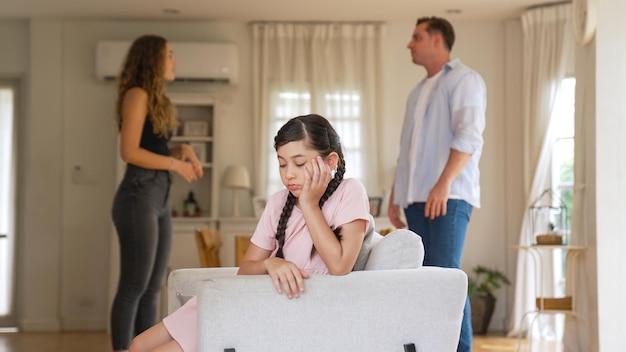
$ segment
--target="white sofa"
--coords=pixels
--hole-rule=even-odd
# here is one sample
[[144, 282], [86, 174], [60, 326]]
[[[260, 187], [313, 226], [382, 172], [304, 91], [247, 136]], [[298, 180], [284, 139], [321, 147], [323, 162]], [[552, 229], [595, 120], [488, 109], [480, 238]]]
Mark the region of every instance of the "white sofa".
[[193, 295], [198, 295], [199, 351], [272, 352], [276, 351], [303, 352], [351, 351], [358, 352], [412, 351], [411, 343], [418, 352], [437, 352], [456, 351], [467, 290], [467, 277], [462, 270], [430, 267], [421, 267], [423, 248], [420, 237], [407, 230], [399, 230], [383, 237], [374, 233], [368, 235], [355, 269], [368, 269], [343, 276], [315, 275], [305, 281], [305, 290], [298, 299], [289, 299], [277, 293], [267, 275], [236, 276], [237, 268], [211, 268], [179, 269], [171, 273], [168, 282], [168, 308], [171, 313]]

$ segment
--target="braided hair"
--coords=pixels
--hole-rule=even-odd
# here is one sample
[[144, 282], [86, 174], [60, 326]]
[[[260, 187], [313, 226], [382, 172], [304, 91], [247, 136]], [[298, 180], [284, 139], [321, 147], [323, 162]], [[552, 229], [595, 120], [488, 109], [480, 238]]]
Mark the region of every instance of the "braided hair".
[[[310, 114], [292, 118], [284, 125], [280, 129], [274, 139], [274, 146], [275, 150], [284, 145], [290, 142], [299, 141], [304, 141], [308, 147], [318, 152], [322, 158], [325, 158], [333, 152], [337, 153], [339, 157], [336, 171], [334, 176], [329, 183], [325, 192], [319, 200], [319, 206], [321, 209], [325, 202], [333, 193], [338, 187], [342, 181], [345, 173], [345, 163], [340, 138], [328, 120], [319, 115], [314, 114]], [[276, 239], [278, 242], [278, 250], [276, 256], [280, 258], [284, 258], [283, 249], [285, 241], [285, 231], [287, 226], [287, 222], [291, 214], [297, 198], [290, 192], [289, 192], [279, 220], [276, 235]], [[341, 239], [339, 227], [333, 231], [339, 240]]]

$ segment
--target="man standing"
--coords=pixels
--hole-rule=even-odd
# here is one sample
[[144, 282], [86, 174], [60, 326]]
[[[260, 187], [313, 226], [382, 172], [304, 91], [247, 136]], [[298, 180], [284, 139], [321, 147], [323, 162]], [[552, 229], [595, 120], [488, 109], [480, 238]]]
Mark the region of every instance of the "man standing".
[[[459, 268], [467, 229], [473, 207], [480, 207], [479, 162], [483, 144], [482, 134], [485, 126], [486, 86], [482, 77], [457, 59], [451, 60], [450, 54], [455, 38], [454, 29], [446, 19], [434, 17], [425, 17], [418, 20], [411, 39], [407, 46], [411, 53], [413, 64], [424, 66], [428, 75], [409, 93], [401, 137], [401, 145], [394, 185], [390, 200], [388, 215], [393, 225], [398, 228], [407, 227], [400, 218], [400, 207], [404, 210], [409, 229], [419, 234], [422, 238], [425, 249], [424, 265]], [[458, 351], [472, 351], [471, 310], [467, 299], [465, 306]]]

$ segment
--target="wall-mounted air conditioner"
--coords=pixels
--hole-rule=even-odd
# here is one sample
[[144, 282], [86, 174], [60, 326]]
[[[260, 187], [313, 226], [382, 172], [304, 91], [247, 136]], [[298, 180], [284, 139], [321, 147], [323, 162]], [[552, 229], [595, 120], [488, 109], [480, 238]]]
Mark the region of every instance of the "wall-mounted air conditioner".
[[[238, 56], [236, 44], [229, 43], [174, 42], [173, 42], [169, 42], [177, 61], [176, 72], [176, 81], [217, 82], [224, 82], [235, 85], [238, 81]], [[97, 43], [96, 50], [96, 77], [105, 80], [114, 80], [118, 75], [128, 50], [132, 42], [128, 41], [102, 41]]]

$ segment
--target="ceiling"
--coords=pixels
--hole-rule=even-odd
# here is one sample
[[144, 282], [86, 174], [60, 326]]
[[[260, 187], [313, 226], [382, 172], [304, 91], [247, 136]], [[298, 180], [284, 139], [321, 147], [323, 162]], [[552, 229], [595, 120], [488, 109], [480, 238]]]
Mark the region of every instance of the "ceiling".
[[61, 17], [65, 18], [144, 19], [254, 21], [393, 21], [414, 20], [419, 17], [432, 15], [445, 17], [453, 21], [501, 20], [519, 16], [526, 8], [556, 1], [536, 0], [314, 0], [137, 0], [2, 0], [0, 4], [0, 18]]

